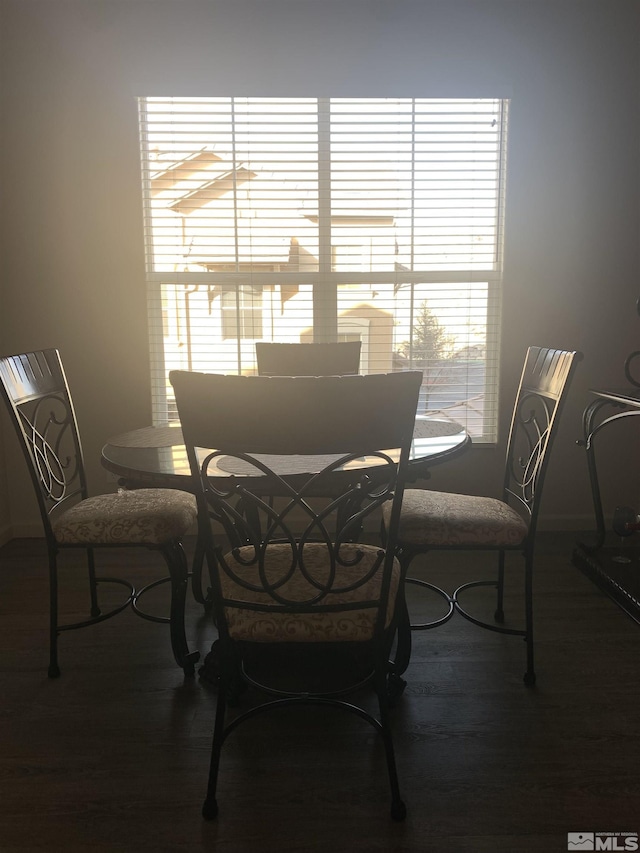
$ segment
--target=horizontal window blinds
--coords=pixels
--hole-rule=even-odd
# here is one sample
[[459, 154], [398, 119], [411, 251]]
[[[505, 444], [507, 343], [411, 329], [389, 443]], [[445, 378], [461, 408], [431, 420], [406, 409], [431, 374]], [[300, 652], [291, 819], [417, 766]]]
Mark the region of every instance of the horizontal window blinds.
[[143, 190], [155, 420], [162, 422], [175, 416], [167, 374], [174, 367], [221, 372], [255, 373], [255, 341], [362, 340], [361, 372], [418, 368], [424, 371], [422, 410], [464, 423], [478, 440], [495, 440], [498, 336], [505, 175], [507, 103], [502, 100], [257, 98], [139, 98]]

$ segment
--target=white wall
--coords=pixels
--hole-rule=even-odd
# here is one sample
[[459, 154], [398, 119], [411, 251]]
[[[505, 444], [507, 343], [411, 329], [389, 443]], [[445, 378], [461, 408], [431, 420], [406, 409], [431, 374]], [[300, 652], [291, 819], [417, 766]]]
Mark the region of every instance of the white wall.
[[[227, 0], [0, 0], [0, 58], [1, 90], [0, 351], [7, 353], [48, 346], [60, 347], [74, 392], [93, 490], [110, 488], [98, 459], [106, 437], [150, 422], [145, 291], [135, 95], [149, 94], [504, 96], [512, 98], [506, 242], [502, 395], [508, 410], [526, 345], [533, 343], [582, 349], [585, 354], [557, 444], [543, 512], [547, 522], [564, 528], [589, 523], [590, 503], [583, 450], [576, 447], [588, 387], [623, 384], [622, 364], [639, 339], [640, 320], [633, 311], [639, 288], [639, 4], [628, 0], [494, 0]], [[5, 489], [0, 474], [0, 527], [19, 535], [38, 531], [36, 510], [12, 433], [4, 430]], [[474, 449], [458, 462], [434, 471], [433, 486], [480, 491], [497, 488], [503, 449]], [[636, 478], [612, 476], [615, 497], [640, 502]], [[604, 452], [613, 459], [620, 444], [616, 438]], [[634, 451], [624, 466], [638, 462]]]

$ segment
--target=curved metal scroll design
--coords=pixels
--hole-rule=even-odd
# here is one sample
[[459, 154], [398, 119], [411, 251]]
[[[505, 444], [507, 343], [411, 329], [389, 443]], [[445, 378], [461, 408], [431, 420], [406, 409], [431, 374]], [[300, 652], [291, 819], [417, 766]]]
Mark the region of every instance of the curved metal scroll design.
[[[625, 361], [624, 368], [624, 373], [627, 380], [632, 386], [640, 388], [640, 378], [636, 378], [635, 372], [638, 368], [638, 363], [640, 360], [640, 350], [630, 352]], [[640, 297], [636, 302], [636, 311], [640, 316]]]
[[[225, 555], [220, 547], [215, 556], [219, 568], [234, 584], [250, 593], [267, 593], [275, 608], [294, 605], [302, 608], [320, 606], [328, 596], [345, 594], [361, 588], [366, 599], [365, 585], [376, 575], [385, 556], [381, 548], [374, 559], [364, 559], [364, 550], [356, 543], [366, 518], [393, 497], [398, 464], [383, 452], [372, 453], [366, 458], [369, 466], [375, 463], [375, 482], [369, 470], [349, 470], [359, 459], [354, 453], [333, 458], [320, 472], [295, 478], [280, 475], [261, 459], [247, 454], [232, 455], [214, 452], [206, 457], [201, 467], [211, 517], [222, 525], [232, 549]], [[240, 462], [246, 470], [255, 469], [255, 477], [231, 475], [226, 486], [221, 485], [220, 474], [209, 474], [221, 456]]]
[[17, 410], [20, 420], [23, 438], [33, 462], [33, 468], [48, 514], [63, 502], [76, 495], [81, 494], [82, 486], [79, 476], [81, 462], [75, 427], [73, 413], [66, 398], [56, 394], [43, 397], [30, 404], [22, 404]]
[[511, 452], [508, 461], [508, 478], [505, 491], [510, 495], [531, 515], [551, 428], [555, 407], [544, 396], [530, 391], [522, 398], [514, 419]]
[[624, 371], [626, 379], [635, 387], [640, 388], [640, 378], [636, 378], [634, 375], [634, 371], [638, 369], [640, 358], [640, 350], [630, 353], [625, 362]]
[[[38, 400], [29, 413], [23, 407], [18, 411], [25, 441], [33, 458], [43, 496], [55, 506], [70, 496], [69, 486], [77, 480], [79, 460], [75, 441], [73, 416], [65, 400], [57, 395]], [[72, 494], [76, 494], [78, 490], [74, 489]]]

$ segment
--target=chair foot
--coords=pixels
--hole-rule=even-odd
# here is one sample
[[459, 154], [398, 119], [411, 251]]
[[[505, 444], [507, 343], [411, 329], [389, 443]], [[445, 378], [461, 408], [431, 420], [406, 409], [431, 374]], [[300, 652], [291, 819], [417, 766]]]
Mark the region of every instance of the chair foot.
[[230, 680], [226, 694], [227, 705], [232, 709], [239, 706], [242, 695], [248, 690], [248, 686], [239, 673], [233, 676]]
[[183, 672], [186, 677], [191, 677], [195, 676], [195, 664], [199, 661], [200, 657], [199, 651], [195, 651], [188, 654], [184, 659], [182, 664]]
[[212, 643], [211, 649], [206, 655], [198, 672], [200, 678], [213, 684], [217, 684], [219, 680], [221, 672], [220, 649], [220, 642], [217, 640]]
[[392, 819], [396, 821], [400, 822], [405, 820], [407, 811], [405, 803], [401, 799], [396, 801], [392, 802], [390, 814]]
[[501, 609], [496, 609], [494, 616], [495, 621], [501, 624], [505, 621], [504, 615], [504, 611], [500, 608]]
[[535, 672], [531, 671], [527, 671], [523, 678], [524, 684], [529, 687], [535, 685], [536, 681], [536, 677]]
[[393, 707], [405, 690], [407, 683], [408, 682], [399, 675], [393, 672], [389, 674], [387, 682], [387, 694], [390, 707]]
[[52, 679], [60, 677], [60, 670], [58, 664], [50, 664], [48, 670], [48, 677]]
[[207, 798], [204, 803], [202, 807], [202, 817], [206, 820], [211, 820], [216, 818], [218, 814], [218, 809], [217, 800], [214, 798]]

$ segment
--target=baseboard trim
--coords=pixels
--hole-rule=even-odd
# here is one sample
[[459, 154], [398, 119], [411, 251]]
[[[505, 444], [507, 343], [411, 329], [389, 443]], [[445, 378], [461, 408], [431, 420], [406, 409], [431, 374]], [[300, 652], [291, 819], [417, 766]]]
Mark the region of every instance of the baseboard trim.
[[11, 527], [9, 525], [0, 528], [0, 547], [1, 547], [8, 543], [11, 539], [15, 538], [12, 531]]
[[545, 515], [541, 514], [538, 519], [538, 530], [563, 532], [566, 531], [591, 531], [595, 532], [595, 521], [592, 514], [579, 514]]
[[13, 539], [22, 538], [38, 538], [42, 539], [44, 536], [42, 525], [38, 523], [30, 524], [8, 525], [0, 529], [0, 546], [3, 546]]

